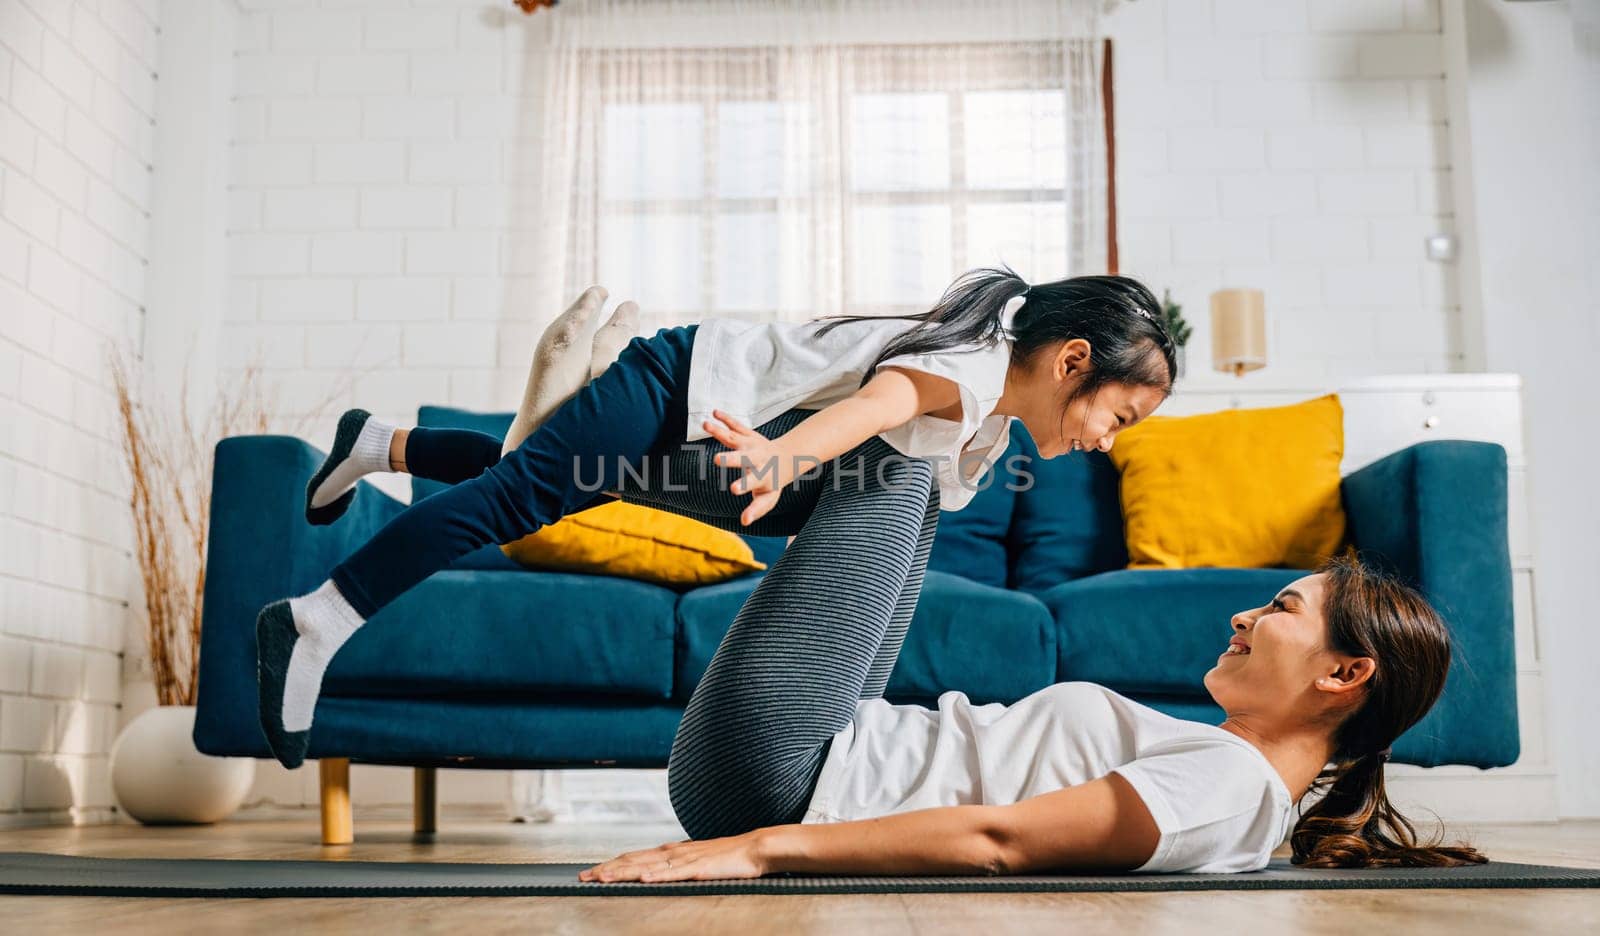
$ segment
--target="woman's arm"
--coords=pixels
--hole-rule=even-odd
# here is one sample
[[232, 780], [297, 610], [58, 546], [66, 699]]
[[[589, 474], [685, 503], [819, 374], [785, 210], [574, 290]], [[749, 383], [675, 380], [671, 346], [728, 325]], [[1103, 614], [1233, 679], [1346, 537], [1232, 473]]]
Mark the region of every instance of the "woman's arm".
[[1118, 774], [1035, 797], [1011, 805], [937, 807], [872, 819], [830, 824], [776, 826], [758, 831], [758, 849], [768, 871], [904, 874], [1013, 874], [1048, 869], [1130, 870], [1144, 864], [1154, 852], [1160, 836], [1153, 818], [1132, 786]]
[[827, 406], [779, 438], [768, 439], [719, 410], [715, 411], [718, 421], [707, 420], [702, 428], [730, 450], [714, 457], [714, 464], [744, 470], [729, 488], [732, 493], [756, 495], [740, 519], [747, 525], [772, 508], [782, 490], [801, 474], [814, 469], [876, 435], [922, 414], [960, 402], [960, 390], [952, 380], [918, 371], [889, 367], [883, 368], [851, 396]]
[[1113, 775], [1005, 806], [973, 805], [928, 808], [879, 818], [833, 823], [780, 825], [725, 838], [677, 842], [629, 853], [584, 870], [578, 877], [587, 881], [667, 881], [755, 877], [776, 872], [906, 875], [927, 874], [993, 875], [1057, 869], [1129, 870], [1148, 862], [1159, 841], [1159, 829], [1134, 788], [1118, 774]]

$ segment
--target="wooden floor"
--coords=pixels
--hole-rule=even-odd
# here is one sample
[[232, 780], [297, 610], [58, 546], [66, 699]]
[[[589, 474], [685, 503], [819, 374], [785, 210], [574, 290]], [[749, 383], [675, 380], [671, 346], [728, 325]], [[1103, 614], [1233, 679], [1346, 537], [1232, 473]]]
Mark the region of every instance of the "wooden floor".
[[[1348, 936], [1365, 932], [1531, 934], [1600, 932], [1600, 890], [1467, 891], [1411, 890], [1115, 894], [935, 894], [895, 895], [336, 899], [183, 899], [0, 897], [0, 930], [13, 933], [146, 933], [168, 935], [196, 932], [438, 933], [735, 932], [747, 936], [766, 933], [983, 934], [1009, 933], [1228, 934], [1263, 932]], [[322, 848], [315, 814], [237, 819], [211, 827], [149, 828], [131, 825], [0, 830], [0, 849], [105, 856], [360, 860], [523, 861], [562, 862], [594, 861], [680, 837], [675, 824], [523, 825], [483, 818], [453, 817], [446, 811], [433, 842], [413, 841], [408, 814], [357, 815], [355, 845]], [[1600, 822], [1456, 828], [1498, 859], [1600, 868]]]

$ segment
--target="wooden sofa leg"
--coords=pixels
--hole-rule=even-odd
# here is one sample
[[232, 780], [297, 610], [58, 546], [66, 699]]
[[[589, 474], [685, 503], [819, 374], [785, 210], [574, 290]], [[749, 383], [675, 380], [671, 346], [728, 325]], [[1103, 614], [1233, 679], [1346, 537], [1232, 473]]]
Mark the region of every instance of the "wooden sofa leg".
[[437, 767], [415, 767], [414, 772], [414, 802], [413, 807], [414, 831], [417, 836], [430, 836], [437, 832]]
[[318, 760], [319, 769], [322, 845], [347, 845], [353, 841], [353, 827], [352, 810], [349, 792], [349, 760], [344, 757]]

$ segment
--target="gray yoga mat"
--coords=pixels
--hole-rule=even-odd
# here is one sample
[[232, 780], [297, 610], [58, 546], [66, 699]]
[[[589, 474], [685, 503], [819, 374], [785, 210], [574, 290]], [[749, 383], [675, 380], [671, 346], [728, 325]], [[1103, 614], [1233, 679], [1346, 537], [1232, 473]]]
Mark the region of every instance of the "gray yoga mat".
[[665, 883], [589, 883], [576, 880], [577, 872], [591, 864], [481, 864], [465, 863], [106, 858], [22, 852], [0, 853], [0, 894], [183, 897], [594, 896], [729, 894], [817, 894], [951, 892], [1058, 892], [1440, 888], [1549, 888], [1600, 887], [1600, 870], [1496, 862], [1449, 869], [1303, 870], [1278, 860], [1264, 871], [1244, 874], [940, 876], [895, 877], [782, 875], [753, 879]]

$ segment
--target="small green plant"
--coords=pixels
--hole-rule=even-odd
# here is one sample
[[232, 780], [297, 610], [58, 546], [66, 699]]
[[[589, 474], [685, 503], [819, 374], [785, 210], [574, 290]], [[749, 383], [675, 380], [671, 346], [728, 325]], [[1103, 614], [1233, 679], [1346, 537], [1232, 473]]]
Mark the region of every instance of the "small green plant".
[[1169, 288], [1163, 291], [1162, 308], [1165, 327], [1176, 345], [1180, 347], [1185, 346], [1191, 334], [1192, 329], [1181, 314], [1181, 305], [1172, 301]]

